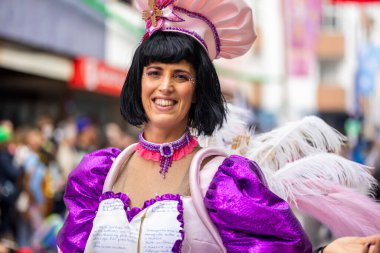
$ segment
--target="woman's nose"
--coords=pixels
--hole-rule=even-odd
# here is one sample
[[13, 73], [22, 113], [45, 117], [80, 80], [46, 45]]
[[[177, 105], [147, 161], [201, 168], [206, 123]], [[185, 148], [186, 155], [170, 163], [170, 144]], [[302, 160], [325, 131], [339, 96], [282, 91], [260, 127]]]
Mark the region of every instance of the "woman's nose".
[[165, 92], [163, 91], [169, 92], [173, 90], [173, 85], [172, 81], [173, 81], [170, 75], [165, 75], [167, 76], [163, 76], [163, 77], [160, 84], [159, 89], [159, 90]]

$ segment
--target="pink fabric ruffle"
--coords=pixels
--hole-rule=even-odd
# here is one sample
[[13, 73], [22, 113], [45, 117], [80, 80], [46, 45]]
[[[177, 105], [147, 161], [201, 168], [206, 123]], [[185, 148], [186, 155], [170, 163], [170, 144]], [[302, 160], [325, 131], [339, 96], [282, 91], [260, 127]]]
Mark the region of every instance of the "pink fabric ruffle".
[[[196, 138], [192, 136], [188, 145], [178, 150], [175, 150], [173, 156], [173, 160], [179, 160], [190, 153], [194, 150], [194, 148], [198, 146], [198, 142]], [[142, 157], [147, 160], [160, 161], [160, 154], [159, 152], [155, 152], [148, 150], [144, 149], [140, 143], [138, 143], [135, 149], [136, 152]]]

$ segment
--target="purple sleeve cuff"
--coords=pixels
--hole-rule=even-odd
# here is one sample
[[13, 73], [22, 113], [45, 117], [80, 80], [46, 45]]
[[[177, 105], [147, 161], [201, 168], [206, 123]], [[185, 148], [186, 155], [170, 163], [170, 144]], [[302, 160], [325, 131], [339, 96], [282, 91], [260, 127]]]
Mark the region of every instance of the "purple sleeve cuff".
[[308, 238], [298, 221], [293, 214], [287, 202], [278, 197], [267, 188], [264, 176], [256, 163], [240, 156], [231, 156], [222, 163], [214, 177], [206, 194], [204, 201], [212, 220], [215, 224], [219, 231], [225, 247], [229, 253], [240, 252], [246, 252], [269, 253], [274, 252], [301, 253], [312, 253], [312, 247]]
[[69, 212], [64, 224], [58, 235], [57, 242], [58, 246], [63, 253], [79, 253], [84, 252], [85, 246], [89, 236], [99, 203], [99, 198], [102, 194], [102, 190], [106, 176], [113, 162], [112, 158], [118, 157], [120, 150], [113, 148], [108, 148], [85, 155], [84, 157], [77, 167], [70, 173], [64, 197], [65, 204]]

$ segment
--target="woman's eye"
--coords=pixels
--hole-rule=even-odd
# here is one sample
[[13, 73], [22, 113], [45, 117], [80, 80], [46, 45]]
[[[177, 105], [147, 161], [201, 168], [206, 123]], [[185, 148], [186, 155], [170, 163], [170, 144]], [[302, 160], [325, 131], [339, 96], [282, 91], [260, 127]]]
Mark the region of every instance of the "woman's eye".
[[160, 72], [158, 71], [149, 71], [145, 74], [149, 77], [154, 78], [159, 78], [160, 76]]
[[174, 79], [177, 80], [175, 81], [180, 83], [183, 82], [181, 83], [186, 82], [190, 82], [192, 80], [191, 76], [190, 76], [186, 74], [178, 74], [174, 75]]

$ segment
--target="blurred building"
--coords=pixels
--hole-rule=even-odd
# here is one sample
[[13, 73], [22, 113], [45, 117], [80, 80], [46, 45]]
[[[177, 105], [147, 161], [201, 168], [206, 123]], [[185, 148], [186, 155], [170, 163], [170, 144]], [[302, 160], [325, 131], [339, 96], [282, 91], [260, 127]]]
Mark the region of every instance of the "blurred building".
[[375, 108], [380, 106], [379, 98], [373, 99], [379, 95], [379, 62], [374, 59], [379, 59], [380, 33], [380, 3], [341, 3], [328, 0], [268, 0], [266, 1], [249, 1], [252, 5], [256, 27], [259, 37], [251, 51], [244, 56], [233, 60], [217, 60], [215, 63], [219, 70], [223, 81], [230, 82], [230, 89], [246, 98], [249, 104], [265, 113], [266, 117], [273, 115], [279, 121], [293, 120], [308, 114], [317, 114], [343, 132], [344, 123], [347, 117], [365, 113], [369, 126], [374, 126], [380, 122], [380, 113], [375, 114]]
[[[357, 118], [364, 118], [367, 126], [364, 133], [369, 138], [373, 138], [375, 133], [375, 123], [369, 111], [375, 109], [374, 103], [369, 109], [369, 99], [375, 98], [376, 90], [380, 80], [380, 34], [380, 3], [369, 3], [365, 4], [351, 3], [337, 3], [333, 5], [326, 0], [323, 4], [323, 16], [321, 30], [316, 50], [318, 58], [317, 71], [319, 82], [317, 88], [317, 100], [316, 107], [318, 112], [327, 119], [329, 118], [342, 128], [344, 123], [344, 115]], [[369, 65], [372, 73], [366, 70]]]
[[[215, 64], [221, 80], [223, 92], [229, 100], [243, 100], [256, 110], [259, 121], [269, 130], [278, 121], [296, 119], [307, 114], [319, 114], [335, 125], [343, 123], [348, 114], [365, 113], [369, 122], [380, 122], [380, 117], [374, 110], [376, 103], [380, 105], [380, 95], [375, 100], [371, 94], [379, 94], [377, 76], [371, 72], [375, 63], [368, 67], [368, 57], [372, 59], [380, 42], [380, 8], [378, 4], [359, 5], [354, 3], [334, 4], [329, 0], [248, 0], [252, 7], [258, 37], [252, 49], [245, 56], [230, 60], [216, 60]], [[17, 123], [30, 122], [38, 114], [47, 113], [63, 117], [67, 114], [85, 114], [97, 117], [102, 123], [108, 120], [121, 121], [118, 106], [118, 95], [134, 50], [137, 46], [144, 31], [141, 16], [131, 5], [131, 1], [101, 0], [2, 0], [0, 6], [0, 116], [10, 118]], [[371, 75], [372, 79], [368, 82], [366, 78]]]
[[18, 125], [23, 124], [31, 124], [40, 114], [47, 114], [58, 120], [70, 115], [74, 116], [87, 115], [102, 123], [112, 120], [117, 122], [121, 121], [118, 96], [127, 71], [132, 52], [139, 42], [142, 32], [142, 25], [137, 13], [130, 6], [129, 1], [65, 0], [52, 1], [48, 0], [5, 0], [0, 3], [0, 118], [9, 118]]

